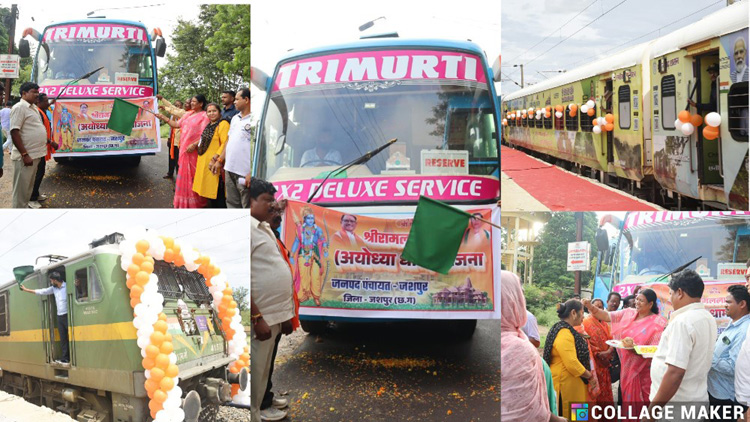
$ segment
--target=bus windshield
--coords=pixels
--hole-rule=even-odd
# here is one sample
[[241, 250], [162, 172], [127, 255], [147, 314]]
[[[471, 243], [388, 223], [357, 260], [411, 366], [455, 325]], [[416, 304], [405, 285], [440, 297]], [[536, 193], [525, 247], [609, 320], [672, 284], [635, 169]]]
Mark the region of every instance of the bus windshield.
[[[632, 226], [623, 231], [623, 239], [620, 241], [615, 272], [615, 280], [619, 280], [618, 284], [641, 283], [652, 281], [698, 258], [700, 258], [687, 267], [698, 272], [705, 281], [742, 280], [748, 258], [750, 258], [750, 216], [726, 218], [715, 218], [691, 217], [689, 213], [674, 213], [680, 214], [680, 219]], [[661, 281], [669, 281], [665, 277]]]
[[[34, 65], [34, 78], [36, 83], [42, 85], [52, 85], [63, 84], [101, 67], [103, 68], [91, 76], [78, 82], [79, 85], [94, 84], [116, 84], [117, 74], [126, 74], [137, 75], [137, 81], [120, 82], [120, 84], [128, 84], [153, 85], [154, 77], [154, 68], [148, 40], [124, 37], [80, 38], [71, 30], [72, 37], [56, 37], [46, 34], [57, 34], [56, 27], [48, 27], [42, 42], [39, 46]], [[144, 28], [128, 27], [132, 30], [136, 29], [145, 34]]]
[[[498, 169], [498, 149], [492, 98], [478, 58], [466, 59], [467, 65], [450, 71], [450, 62], [427, 69], [423, 73], [407, 72], [412, 66], [410, 52], [395, 52], [392, 61], [376, 52], [369, 68], [367, 57], [357, 56], [362, 66], [361, 81], [355, 80], [356, 68], [349, 81], [344, 82], [351, 57], [328, 56], [319, 61], [328, 64], [328, 68], [320, 68], [320, 78], [300, 78], [303, 69], [316, 68], [308, 63], [295, 64], [296, 76], [285, 74], [284, 64], [277, 73], [277, 86], [286, 82], [291, 86], [271, 91], [262, 131], [258, 159], [260, 177], [275, 181], [312, 178], [324, 171], [339, 167], [384, 144], [395, 137], [398, 141], [366, 163], [350, 170], [346, 177], [379, 177], [435, 174], [466, 175], [490, 175]], [[470, 63], [479, 66], [466, 79], [481, 73], [472, 80], [461, 80]], [[310, 83], [330, 76], [334, 83]], [[331, 70], [331, 63], [339, 60], [339, 68]], [[465, 59], [456, 52], [453, 61]], [[390, 70], [392, 79], [382, 78]], [[441, 77], [446, 73], [454, 78]]]

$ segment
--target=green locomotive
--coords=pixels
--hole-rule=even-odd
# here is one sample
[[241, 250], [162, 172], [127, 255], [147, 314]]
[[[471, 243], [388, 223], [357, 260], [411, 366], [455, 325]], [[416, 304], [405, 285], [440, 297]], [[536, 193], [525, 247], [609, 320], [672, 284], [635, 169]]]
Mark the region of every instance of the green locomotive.
[[[89, 250], [72, 257], [50, 255], [44, 256], [49, 262], [42, 267], [23, 266], [14, 268], [16, 280], [0, 285], [0, 388], [32, 402], [66, 413], [79, 422], [137, 422], [150, 420], [142, 357], [137, 341], [125, 272], [121, 268], [118, 244], [124, 237], [116, 232], [91, 243]], [[180, 378], [179, 386], [185, 394], [182, 401], [187, 421], [196, 420], [202, 404], [205, 409], [199, 420], [209, 419], [219, 405], [231, 401], [231, 384], [239, 384], [243, 390], [247, 385], [247, 371], [232, 375], [226, 368], [233, 360], [227, 352], [227, 344], [217, 314], [211, 307], [212, 297], [201, 274], [158, 260], [153, 271], [158, 277], [159, 292], [164, 296], [164, 312], [167, 316], [168, 333], [172, 335]], [[33, 290], [50, 286], [49, 275], [52, 271], [61, 274], [66, 284], [70, 364], [55, 362], [61, 357], [55, 296], [31, 295], [20, 290], [21, 284]]]

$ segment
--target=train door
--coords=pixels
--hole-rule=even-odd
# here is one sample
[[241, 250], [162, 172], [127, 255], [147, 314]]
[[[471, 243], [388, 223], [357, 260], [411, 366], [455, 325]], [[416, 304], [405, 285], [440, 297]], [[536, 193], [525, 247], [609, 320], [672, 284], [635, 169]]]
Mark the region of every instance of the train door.
[[[698, 106], [698, 111], [703, 117], [710, 112], [718, 112], [721, 108], [719, 92], [720, 76], [713, 79], [708, 70], [715, 68], [718, 75], [719, 59], [717, 50], [706, 54], [696, 56], [693, 63], [693, 77], [696, 82], [693, 97]], [[699, 180], [705, 185], [719, 185], [723, 188], [723, 178], [721, 173], [719, 157], [719, 142], [715, 140], [708, 140], [703, 137], [702, 128], [696, 129], [697, 136], [697, 148]]]
[[103, 293], [102, 284], [95, 265], [92, 261], [88, 260], [68, 265], [68, 273], [74, 276], [68, 278], [70, 285], [68, 289], [68, 299], [70, 311], [69, 318], [71, 330], [70, 344], [71, 366], [77, 366], [88, 367], [90, 362], [98, 359], [95, 349], [85, 346], [95, 344], [89, 341], [99, 337], [97, 333], [93, 332], [93, 326], [106, 322], [106, 315], [100, 311], [100, 306], [103, 301]]
[[[601, 113], [602, 117], [608, 113], [613, 113], [613, 103], [612, 99], [614, 94], [613, 93], [613, 81], [609, 78], [605, 83], [605, 92], [603, 100], [603, 109]], [[607, 145], [607, 160], [608, 164], [614, 162], [614, 148], [613, 144], [614, 140], [614, 131], [606, 131]]]
[[[55, 363], [59, 361], [63, 358], [63, 350], [61, 342], [61, 335], [58, 316], [58, 312], [55, 295], [41, 295], [42, 340], [44, 345], [46, 361], [48, 363]], [[60, 273], [61, 275], [65, 273], [63, 268], [56, 268], [44, 274], [38, 274], [33, 277], [41, 277], [41, 283], [32, 282], [31, 285], [37, 285], [41, 288], [45, 288], [53, 285], [49, 279], [49, 274], [56, 271]], [[70, 303], [65, 313], [69, 316]], [[69, 293], [70, 288], [66, 285], [66, 289]]]

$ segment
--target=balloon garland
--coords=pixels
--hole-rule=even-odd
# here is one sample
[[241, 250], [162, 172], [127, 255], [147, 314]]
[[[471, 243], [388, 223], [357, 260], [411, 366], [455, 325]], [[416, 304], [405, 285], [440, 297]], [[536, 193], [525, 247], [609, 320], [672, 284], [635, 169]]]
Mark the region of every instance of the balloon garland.
[[683, 135], [688, 136], [692, 135], [698, 127], [705, 123], [702, 133], [704, 138], [708, 140], [714, 140], [718, 138], [720, 133], [719, 127], [721, 123], [721, 114], [714, 112], [708, 113], [705, 118], [705, 120], [698, 114], [693, 115], [687, 110], [683, 110], [678, 113], [678, 117], [675, 121], [675, 130], [682, 132]]
[[[168, 333], [167, 317], [163, 310], [164, 297], [158, 291], [158, 276], [153, 273], [155, 260], [161, 260], [178, 266], [183, 266], [189, 271], [198, 271], [205, 279], [213, 298], [212, 306], [217, 313], [227, 340], [229, 355], [235, 360], [228, 369], [233, 373], [238, 373], [244, 368], [249, 368], [249, 349], [247, 345], [247, 338], [241, 323], [241, 317], [226, 278], [218, 267], [210, 262], [210, 258], [187, 245], [169, 237], [159, 237], [152, 233], [141, 231], [119, 243], [122, 269], [127, 272], [127, 286], [130, 291], [131, 305], [134, 311], [133, 325], [137, 330], [137, 342], [143, 358], [142, 363], [146, 380], [144, 386], [150, 399], [149, 406], [150, 413], [155, 422], [178, 422], [184, 420], [184, 411], [180, 408], [182, 393], [179, 383], [179, 370], [172, 340], [172, 335]], [[234, 403], [250, 405], [249, 388], [241, 391], [238, 384], [232, 384], [232, 399]]]

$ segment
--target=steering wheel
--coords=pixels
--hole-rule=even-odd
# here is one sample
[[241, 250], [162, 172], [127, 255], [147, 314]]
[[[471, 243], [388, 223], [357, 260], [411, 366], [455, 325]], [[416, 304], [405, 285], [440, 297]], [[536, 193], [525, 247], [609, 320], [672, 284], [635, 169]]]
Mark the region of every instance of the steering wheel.
[[337, 162], [329, 160], [322, 159], [318, 159], [316, 160], [311, 160], [306, 162], [302, 165], [299, 166], [302, 167], [308, 167], [311, 165], [309, 164], [318, 163], [324, 163], [324, 164], [340, 166], [342, 164]]

